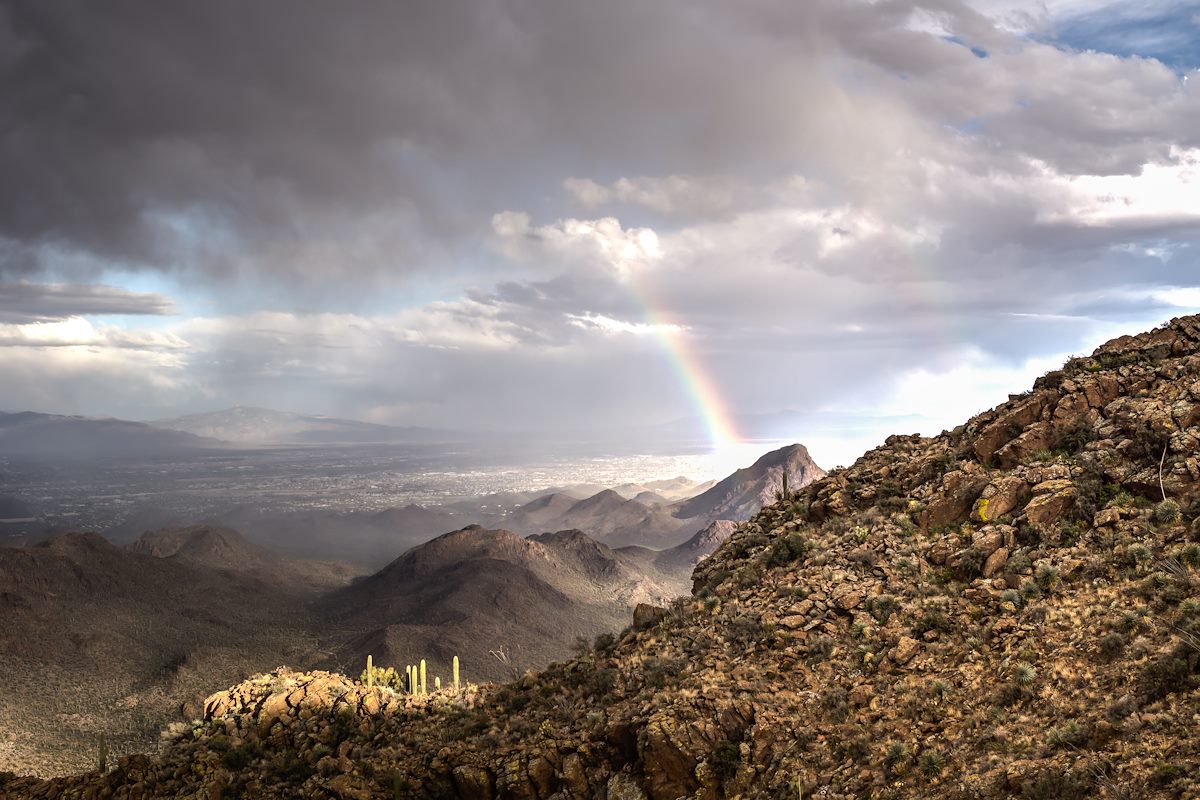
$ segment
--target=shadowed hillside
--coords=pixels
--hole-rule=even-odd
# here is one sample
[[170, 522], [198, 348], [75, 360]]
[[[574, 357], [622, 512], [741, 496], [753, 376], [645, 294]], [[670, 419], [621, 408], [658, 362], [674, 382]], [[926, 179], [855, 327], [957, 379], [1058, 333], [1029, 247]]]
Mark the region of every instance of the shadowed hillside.
[[[349, 651], [363, 657], [369, 652], [382, 664], [407, 664], [425, 656], [444, 670], [456, 654], [469, 666], [472, 679], [503, 679], [571, 652], [578, 638], [590, 641], [599, 634], [619, 630], [627, 621], [631, 608], [639, 603], [662, 604], [685, 592], [690, 565], [658, 569], [653, 551], [636, 548], [629, 552], [614, 550], [575, 530], [523, 538], [509, 531], [470, 526], [414, 548], [377, 573], [330, 596], [324, 604], [350, 638]], [[490, 654], [503, 649], [511, 658], [508, 666]]]

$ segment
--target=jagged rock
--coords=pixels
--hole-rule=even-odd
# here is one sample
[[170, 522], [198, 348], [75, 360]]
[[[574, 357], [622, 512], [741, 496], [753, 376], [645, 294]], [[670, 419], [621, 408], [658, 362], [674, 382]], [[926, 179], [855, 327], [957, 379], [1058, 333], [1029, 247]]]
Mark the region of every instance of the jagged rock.
[[1043, 411], [1052, 398], [1057, 399], [1056, 392], [1038, 392], [1025, 400], [1018, 403], [1000, 415], [980, 432], [972, 447], [973, 452], [981, 462], [991, 461], [997, 452], [1030, 425], [1040, 419]]
[[983, 578], [991, 578], [1001, 571], [1004, 567], [1008, 559], [1009, 551], [1007, 548], [1001, 547], [989, 555], [982, 568], [981, 573]]
[[971, 519], [980, 522], [991, 522], [1015, 509], [1028, 492], [1028, 485], [1024, 479], [1018, 476], [1003, 476], [995, 479], [986, 486], [975, 503], [971, 513]]
[[1054, 442], [1054, 432], [1049, 423], [1039, 422], [1032, 425], [1026, 429], [1021, 434], [998, 450], [995, 455], [996, 462], [1002, 469], [1010, 469], [1019, 464], [1032, 460], [1039, 451], [1048, 450]]
[[606, 800], [647, 800], [646, 796], [634, 779], [626, 772], [614, 774], [609, 780], [606, 787]]
[[892, 659], [897, 663], [903, 665], [907, 664], [920, 651], [920, 644], [917, 640], [907, 636], [901, 637], [892, 655]]
[[1073, 507], [1077, 494], [1075, 487], [1069, 480], [1050, 480], [1034, 486], [1035, 497], [1025, 506], [1024, 515], [1029, 522], [1036, 525], [1046, 525], [1057, 520]]
[[974, 534], [972, 538], [972, 547], [986, 557], [989, 556], [1001, 547], [1005, 542], [1005, 537], [1002, 529], [994, 526], [988, 526], [981, 529]]
[[865, 598], [865, 592], [857, 587], [850, 585], [841, 587], [833, 592], [833, 601], [835, 606], [844, 611], [849, 611], [858, 607], [862, 603]]
[[965, 518], [987, 482], [987, 478], [976, 465], [967, 465], [962, 469], [949, 472], [943, 476], [940, 492], [930, 500], [923, 515], [922, 524], [927, 527], [943, 525], [959, 521]]
[[650, 718], [639, 741], [639, 754], [646, 773], [646, 786], [650, 800], [675, 800], [689, 795], [700, 787], [695, 772], [703, 754], [709, 752], [716, 739], [710, 727], [698, 722], [683, 721], [667, 713], [659, 713]]
[[451, 772], [454, 787], [458, 796], [466, 800], [491, 800], [494, 796], [491, 776], [486, 769], [464, 765], [454, 768]]
[[635, 608], [633, 618], [633, 624], [636, 629], [644, 629], [658, 622], [666, 613], [666, 609], [661, 607], [643, 603], [639, 603]]

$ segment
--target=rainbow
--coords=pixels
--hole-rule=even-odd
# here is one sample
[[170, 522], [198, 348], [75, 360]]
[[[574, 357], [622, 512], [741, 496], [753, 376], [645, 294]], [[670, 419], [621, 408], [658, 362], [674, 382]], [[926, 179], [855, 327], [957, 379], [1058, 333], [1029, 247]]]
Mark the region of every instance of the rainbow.
[[631, 293], [644, 309], [644, 317], [656, 332], [658, 340], [691, 400], [703, 421], [714, 450], [725, 451], [733, 445], [741, 444], [744, 440], [737, 427], [728, 406], [698, 355], [692, 350], [686, 338], [684, 326], [674, 322], [663, 308], [650, 301], [645, 292], [635, 290], [630, 285]]

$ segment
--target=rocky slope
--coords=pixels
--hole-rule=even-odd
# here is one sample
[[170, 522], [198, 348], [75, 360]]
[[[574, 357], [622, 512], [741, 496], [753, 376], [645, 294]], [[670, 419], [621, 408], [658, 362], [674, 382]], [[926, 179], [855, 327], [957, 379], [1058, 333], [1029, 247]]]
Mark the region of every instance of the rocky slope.
[[641, 611], [637, 626], [567, 663], [462, 697], [450, 690], [413, 703], [341, 677], [278, 672], [211, 696], [201, 721], [178, 732], [160, 754], [125, 759], [110, 772], [43, 781], [0, 777], [5, 796], [449, 798], [661, 800], [734, 798], [1196, 798], [1200, 796], [1200, 440], [1200, 316], [1135, 337], [1122, 337], [1040, 379], [1034, 389], [937, 437], [896, 436], [861, 459], [754, 515], [696, 570], [693, 596], [661, 612]]

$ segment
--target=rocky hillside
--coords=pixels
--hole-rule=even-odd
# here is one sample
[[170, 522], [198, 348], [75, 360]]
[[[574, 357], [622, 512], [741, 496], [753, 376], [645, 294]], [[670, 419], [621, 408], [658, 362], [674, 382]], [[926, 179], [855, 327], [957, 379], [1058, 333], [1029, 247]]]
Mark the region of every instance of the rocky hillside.
[[477, 693], [442, 692], [415, 704], [345, 678], [282, 671], [210, 697], [202, 720], [179, 730], [160, 754], [126, 759], [107, 773], [42, 781], [0, 777], [0, 794], [14, 798], [73, 796], [591, 799], [764, 798], [1200, 798], [1200, 521], [1200, 318], [1192, 317], [1140, 336], [1120, 338], [1040, 379], [1032, 390], [937, 437], [900, 436], [744, 522], [696, 571], [693, 596], [658, 613], [642, 609], [636, 626], [576, 659]]

